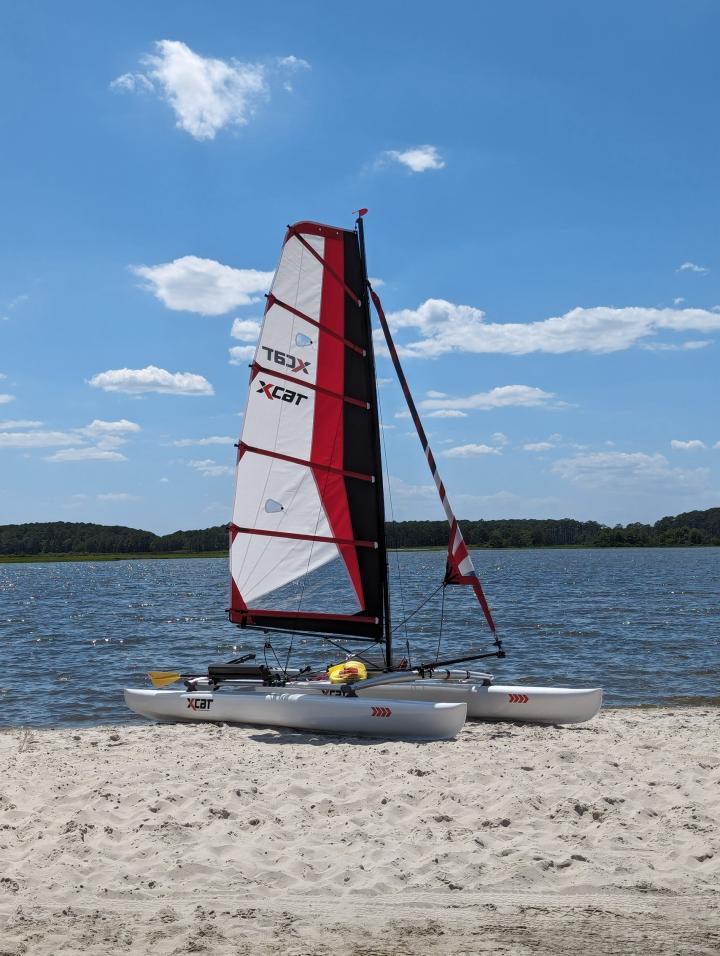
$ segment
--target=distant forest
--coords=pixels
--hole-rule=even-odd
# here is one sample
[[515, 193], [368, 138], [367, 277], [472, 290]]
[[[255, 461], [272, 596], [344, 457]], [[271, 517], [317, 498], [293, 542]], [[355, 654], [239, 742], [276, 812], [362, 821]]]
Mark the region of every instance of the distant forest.
[[[469, 546], [476, 548], [605, 547], [720, 546], [720, 507], [662, 518], [653, 525], [637, 523], [608, 527], [597, 522], [582, 522], [570, 519], [546, 519], [462, 520], [458, 523]], [[150, 532], [119, 526], [107, 526], [89, 523], [51, 522], [0, 526], [0, 555], [11, 556], [86, 554], [150, 554], [225, 551], [228, 545], [228, 533], [225, 525], [202, 530], [179, 531], [160, 537]], [[443, 547], [447, 545], [448, 527], [446, 521], [405, 521], [387, 523], [388, 546], [394, 548], [416, 548]]]

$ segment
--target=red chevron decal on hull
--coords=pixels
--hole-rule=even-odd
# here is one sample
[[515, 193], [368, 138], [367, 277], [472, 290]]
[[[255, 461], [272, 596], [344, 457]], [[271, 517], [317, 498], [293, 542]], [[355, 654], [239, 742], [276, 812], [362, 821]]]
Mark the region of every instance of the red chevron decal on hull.
[[527, 694], [509, 694], [509, 703], [518, 703], [522, 704], [527, 703], [529, 699]]
[[372, 706], [372, 717], [387, 717], [391, 716], [392, 712], [391, 707], [379, 706]]

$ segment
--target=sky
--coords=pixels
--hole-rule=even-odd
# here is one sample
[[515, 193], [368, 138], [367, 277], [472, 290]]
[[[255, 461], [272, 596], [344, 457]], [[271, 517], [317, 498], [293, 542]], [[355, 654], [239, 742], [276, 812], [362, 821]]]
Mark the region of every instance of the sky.
[[[710, 0], [588, 4], [569, 2], [323, 3], [172, 2], [107, 4], [26, 2], [0, 8], [0, 201], [3, 255], [0, 264], [0, 523], [65, 520], [121, 524], [162, 533], [227, 523], [231, 512], [233, 464], [248, 383], [247, 364], [287, 223], [308, 219], [352, 228], [354, 210], [365, 206], [368, 260], [455, 512], [465, 518], [569, 517], [614, 525], [720, 505], [720, 431], [717, 370], [720, 347], [720, 138], [718, 120], [720, 7]], [[441, 518], [443, 513], [388, 358], [378, 355], [379, 395], [390, 487], [389, 517]]]

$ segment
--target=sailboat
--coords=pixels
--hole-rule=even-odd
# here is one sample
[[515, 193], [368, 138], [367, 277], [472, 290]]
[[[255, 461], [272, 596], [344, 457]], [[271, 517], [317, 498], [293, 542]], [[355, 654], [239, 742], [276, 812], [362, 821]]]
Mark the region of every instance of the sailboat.
[[[222, 720], [396, 736], [453, 737], [468, 717], [566, 723], [588, 720], [601, 708], [602, 690], [496, 685], [491, 675], [455, 666], [505, 654], [489, 605], [440, 476], [402, 368], [380, 300], [367, 277], [362, 209], [352, 230], [305, 221], [288, 226], [251, 368], [247, 403], [237, 454], [235, 497], [230, 532], [230, 622], [266, 636], [281, 631], [291, 639], [317, 637], [345, 652], [344, 674], [289, 668], [291, 642], [285, 662], [252, 664], [245, 658], [208, 668], [207, 674], [150, 673], [155, 689], [126, 689], [125, 700], [134, 711], [156, 719]], [[377, 392], [370, 305], [373, 301], [389, 352], [450, 527], [443, 587], [470, 587], [493, 639], [491, 651], [419, 664], [394, 660]], [[185, 691], [163, 689], [183, 679]], [[349, 644], [363, 649], [351, 654]]]

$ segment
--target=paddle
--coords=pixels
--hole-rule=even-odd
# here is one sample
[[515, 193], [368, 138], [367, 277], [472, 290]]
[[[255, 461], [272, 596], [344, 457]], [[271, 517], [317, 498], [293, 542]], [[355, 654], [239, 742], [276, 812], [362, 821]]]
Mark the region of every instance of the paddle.
[[154, 671], [150, 671], [148, 676], [154, 686], [159, 688], [176, 682], [184, 678], [185, 675], [176, 672]]

